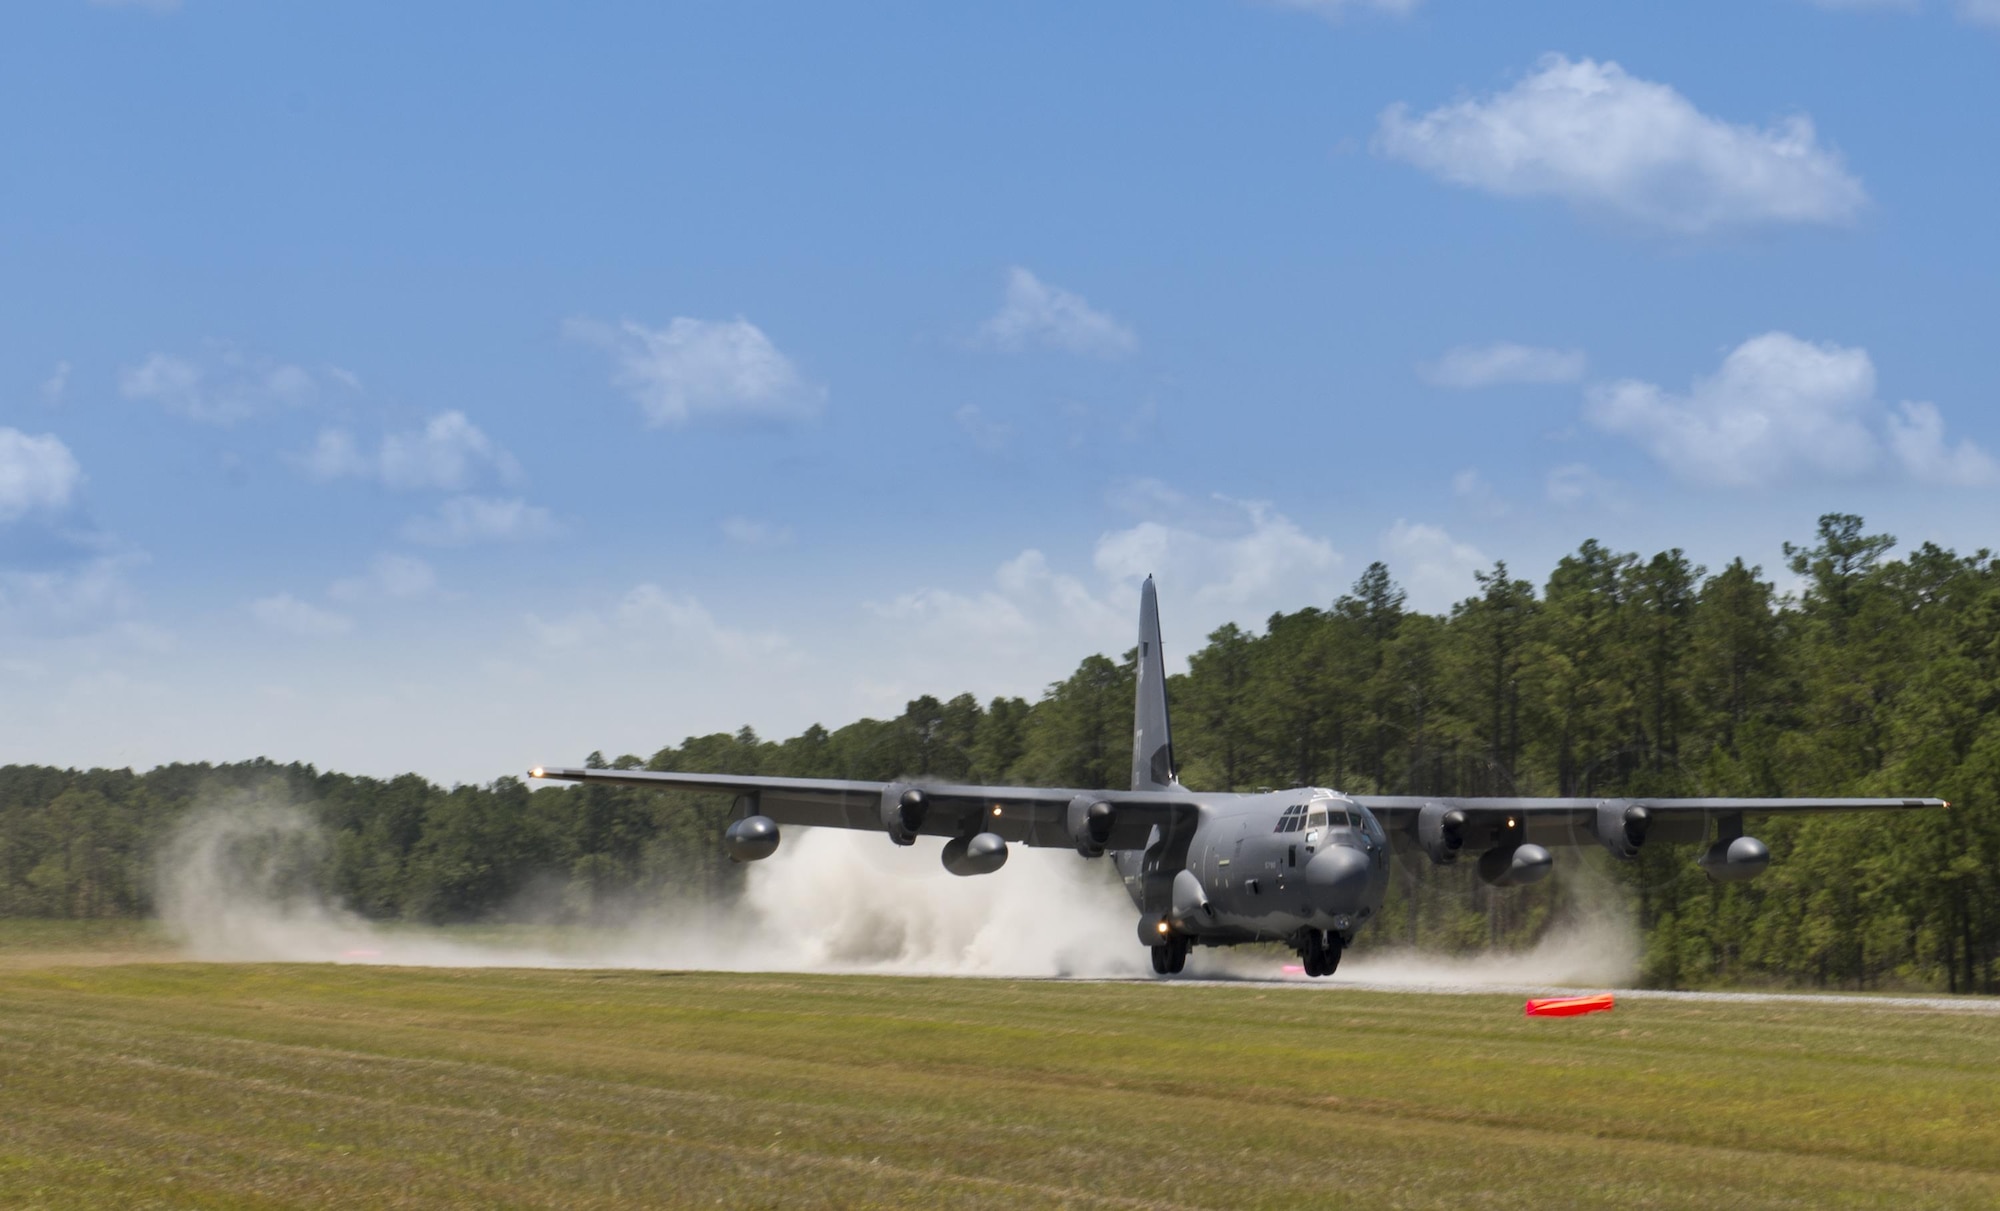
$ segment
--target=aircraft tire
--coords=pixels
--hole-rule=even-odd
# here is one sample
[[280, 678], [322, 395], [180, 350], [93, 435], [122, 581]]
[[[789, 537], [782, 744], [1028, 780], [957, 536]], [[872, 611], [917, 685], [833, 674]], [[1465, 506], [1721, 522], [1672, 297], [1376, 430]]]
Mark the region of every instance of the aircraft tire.
[[1153, 969], [1157, 975], [1165, 975], [1170, 973], [1170, 947], [1166, 945], [1152, 945], [1150, 949]]
[[1311, 978], [1316, 978], [1327, 974], [1326, 955], [1324, 936], [1316, 931], [1307, 932], [1305, 943], [1298, 948], [1304, 973]]
[[1169, 951], [1167, 967], [1168, 974], [1178, 974], [1183, 971], [1191, 948], [1190, 942], [1184, 938], [1176, 938], [1168, 947]]
[[1332, 976], [1337, 970], [1345, 948], [1337, 935], [1329, 935], [1324, 951], [1324, 956], [1319, 974], [1323, 976]]

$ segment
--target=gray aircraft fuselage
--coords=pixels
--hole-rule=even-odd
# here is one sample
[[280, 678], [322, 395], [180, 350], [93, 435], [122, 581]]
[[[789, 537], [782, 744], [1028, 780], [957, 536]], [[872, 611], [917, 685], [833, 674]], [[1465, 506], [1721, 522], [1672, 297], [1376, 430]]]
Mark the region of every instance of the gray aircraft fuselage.
[[1188, 795], [1197, 806], [1197, 826], [1179, 844], [1155, 830], [1146, 849], [1113, 851], [1112, 857], [1126, 888], [1142, 915], [1139, 929], [1142, 939], [1160, 930], [1162, 920], [1198, 945], [1228, 945], [1257, 941], [1290, 941], [1307, 929], [1338, 935], [1343, 943], [1380, 912], [1387, 889], [1390, 858], [1386, 833], [1371, 812], [1344, 795], [1317, 787], [1256, 794]]

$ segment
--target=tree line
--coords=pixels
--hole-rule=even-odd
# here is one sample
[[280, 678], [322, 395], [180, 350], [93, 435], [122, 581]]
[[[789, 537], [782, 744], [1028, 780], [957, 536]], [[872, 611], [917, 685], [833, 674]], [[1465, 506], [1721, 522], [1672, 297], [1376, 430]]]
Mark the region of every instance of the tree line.
[[[2000, 561], [1984, 550], [1965, 556], [1928, 544], [1893, 559], [1894, 541], [1842, 513], [1821, 518], [1812, 543], [1784, 548], [1800, 590], [1789, 595], [1742, 559], [1711, 573], [1674, 549], [1646, 558], [1587, 541], [1536, 586], [1500, 563], [1477, 575], [1478, 592], [1439, 616], [1409, 609], [1387, 566], [1373, 564], [1339, 600], [1269, 617], [1260, 633], [1230, 623], [1214, 631], [1169, 688], [1183, 782], [1204, 790], [1319, 785], [1361, 794], [1678, 795], [1928, 795], [1952, 800], [1950, 811], [1766, 820], [1755, 827], [1775, 855], [1770, 871], [1748, 884], [1711, 885], [1686, 850], [1650, 849], [1629, 864], [1588, 849], [1558, 853], [1559, 876], [1529, 889], [1488, 890], [1469, 871], [1402, 854], [1385, 917], [1362, 942], [1460, 949], [1527, 943], [1603, 901], [1634, 915], [1645, 939], [1643, 979], [1664, 986], [1741, 981], [1994, 992], [2000, 951]], [[61, 917], [138, 916], [150, 908], [153, 860], [178, 819], [200, 801], [248, 789], [309, 807], [331, 838], [317, 875], [326, 892], [368, 917], [438, 922], [502, 919], [528, 900], [564, 919], [587, 921], [636, 902], [730, 898], [742, 879], [718, 845], [732, 805], [715, 797], [597, 787], [530, 789], [514, 778], [445, 789], [413, 774], [385, 781], [264, 762], [125, 770], [0, 769], [0, 915]], [[898, 716], [766, 741], [747, 728], [591, 764], [744, 774], [1118, 787], [1128, 778], [1134, 663], [1093, 654], [1036, 700], [918, 697]]]

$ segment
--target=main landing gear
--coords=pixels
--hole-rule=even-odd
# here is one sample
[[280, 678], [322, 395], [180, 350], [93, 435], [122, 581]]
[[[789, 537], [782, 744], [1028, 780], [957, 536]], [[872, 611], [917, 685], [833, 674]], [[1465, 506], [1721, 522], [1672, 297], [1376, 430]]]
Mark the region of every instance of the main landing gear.
[[1178, 974], [1183, 970], [1190, 948], [1190, 940], [1184, 936], [1174, 935], [1165, 943], [1152, 945], [1150, 949], [1153, 968], [1157, 975]]
[[1310, 977], [1324, 977], [1333, 975], [1339, 964], [1344, 947], [1341, 937], [1337, 933], [1308, 930], [1297, 947], [1301, 958], [1305, 974]]

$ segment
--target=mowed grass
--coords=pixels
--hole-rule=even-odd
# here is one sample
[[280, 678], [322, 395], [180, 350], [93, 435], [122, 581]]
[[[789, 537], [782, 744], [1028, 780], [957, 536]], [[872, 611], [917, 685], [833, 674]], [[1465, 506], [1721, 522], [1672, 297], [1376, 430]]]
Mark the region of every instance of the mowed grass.
[[0, 970], [0, 1206], [968, 1206], [1293, 1207], [2000, 1206], [2000, 1015], [1817, 1004], [1698, 1004], [1635, 1000], [1591, 1019], [1525, 1020], [1517, 997], [1384, 994], [1325, 989], [618, 972], [136, 964]]

